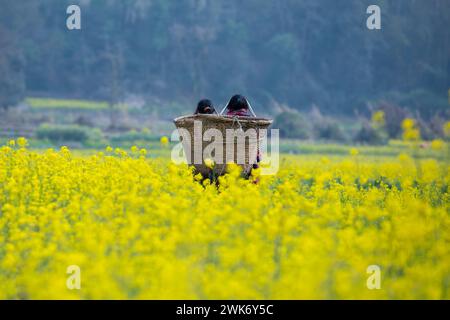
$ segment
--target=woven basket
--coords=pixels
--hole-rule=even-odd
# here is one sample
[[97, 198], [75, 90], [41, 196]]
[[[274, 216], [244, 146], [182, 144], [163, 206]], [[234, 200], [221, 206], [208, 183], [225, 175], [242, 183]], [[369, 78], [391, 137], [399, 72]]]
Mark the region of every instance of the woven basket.
[[[221, 175], [226, 173], [226, 165], [230, 160], [242, 167], [244, 173], [249, 173], [253, 165], [256, 161], [256, 156], [262, 141], [265, 137], [266, 132], [260, 129], [266, 129], [271, 125], [272, 120], [263, 118], [210, 115], [204, 114], [181, 116], [173, 120], [182, 137], [180, 129], [184, 129], [190, 134], [190, 139], [181, 139], [188, 164], [194, 166], [196, 172], [206, 176], [212, 171], [204, 163], [204, 151], [207, 146], [212, 147], [222, 148], [223, 152], [222, 157], [215, 158], [223, 161], [216, 161], [213, 169], [216, 176]], [[222, 134], [223, 140], [216, 141], [212, 139], [209, 141], [203, 141], [205, 131], [211, 129], [217, 129]], [[238, 136], [245, 133], [249, 129], [255, 129], [256, 135], [239, 140]], [[227, 129], [234, 129], [237, 136], [231, 140], [227, 138]], [[201, 130], [194, 131], [194, 121], [201, 121]], [[194, 156], [197, 152], [197, 157]]]

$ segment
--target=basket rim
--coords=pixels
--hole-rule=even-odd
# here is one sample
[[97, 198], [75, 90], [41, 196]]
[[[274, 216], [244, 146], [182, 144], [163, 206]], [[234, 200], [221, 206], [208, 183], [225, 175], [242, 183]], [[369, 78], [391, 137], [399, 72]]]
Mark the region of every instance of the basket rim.
[[220, 122], [228, 122], [232, 123], [236, 117], [240, 122], [245, 123], [254, 123], [255, 121], [261, 124], [267, 124], [269, 125], [273, 123], [273, 120], [271, 119], [259, 117], [233, 116], [224, 115], [208, 114], [197, 114], [193, 115], [188, 115], [177, 117], [172, 121], [176, 124], [182, 121], [199, 120], [212, 120]]

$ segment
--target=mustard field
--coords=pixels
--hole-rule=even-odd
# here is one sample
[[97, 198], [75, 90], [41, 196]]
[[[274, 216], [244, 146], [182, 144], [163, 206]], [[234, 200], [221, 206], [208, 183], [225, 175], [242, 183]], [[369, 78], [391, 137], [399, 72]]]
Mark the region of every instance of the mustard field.
[[[75, 153], [64, 147], [59, 150], [29, 151], [23, 138], [0, 147], [0, 299], [327, 299], [450, 299], [450, 221], [449, 198], [450, 166], [445, 157], [419, 159], [405, 153], [395, 157], [368, 157], [356, 150], [339, 157], [284, 155], [277, 175], [259, 177], [259, 184], [240, 178], [238, 168], [230, 166], [228, 175], [221, 177], [218, 185], [194, 177], [187, 165], [173, 165], [167, 157], [150, 157], [152, 151], [135, 147], [131, 150], [109, 149], [91, 154]], [[370, 286], [372, 274], [368, 266], [377, 266], [379, 271], [378, 288]], [[68, 266], [77, 266], [79, 289], [70, 286], [72, 274]]]

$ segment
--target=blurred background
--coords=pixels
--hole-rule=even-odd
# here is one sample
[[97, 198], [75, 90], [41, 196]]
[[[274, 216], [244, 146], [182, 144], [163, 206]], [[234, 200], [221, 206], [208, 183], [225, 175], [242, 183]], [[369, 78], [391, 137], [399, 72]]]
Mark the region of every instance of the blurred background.
[[[281, 137], [286, 139], [285, 150], [295, 153], [299, 145], [293, 142], [387, 145], [401, 137], [401, 122], [412, 117], [420, 128], [421, 139], [430, 140], [444, 138], [445, 124], [450, 119], [450, 1], [446, 0], [348, 0], [344, 1], [326, 0], [131, 0], [0, 0], [0, 140], [21, 135], [30, 138], [35, 146], [67, 144], [77, 147], [102, 147], [106, 144], [148, 143], [168, 134], [175, 128], [170, 121], [176, 116], [192, 113], [198, 100], [209, 97], [220, 109], [235, 92], [248, 97], [258, 115], [274, 118], [276, 127], [281, 129]], [[68, 30], [66, 26], [66, 9], [71, 3], [81, 7], [81, 30]], [[371, 3], [381, 7], [381, 30], [368, 30], [366, 9]]]

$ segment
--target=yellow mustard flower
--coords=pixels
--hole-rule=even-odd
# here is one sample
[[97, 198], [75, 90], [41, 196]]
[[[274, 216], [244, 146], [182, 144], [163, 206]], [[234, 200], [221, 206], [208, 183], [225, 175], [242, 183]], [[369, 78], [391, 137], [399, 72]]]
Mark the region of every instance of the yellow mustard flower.
[[169, 143], [169, 138], [166, 136], [162, 136], [160, 139], [160, 143], [164, 146], [168, 145]]
[[208, 158], [204, 160], [204, 164], [210, 169], [214, 169], [213, 168], [215, 164], [213, 160], [209, 158]]

